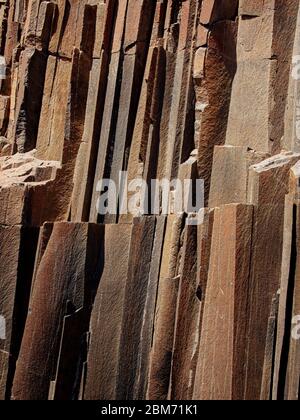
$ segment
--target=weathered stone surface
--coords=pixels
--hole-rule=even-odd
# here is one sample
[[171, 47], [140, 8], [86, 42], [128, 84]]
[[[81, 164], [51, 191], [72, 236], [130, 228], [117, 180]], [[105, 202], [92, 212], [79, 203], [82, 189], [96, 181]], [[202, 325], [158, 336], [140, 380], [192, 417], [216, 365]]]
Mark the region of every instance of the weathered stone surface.
[[[262, 161], [267, 155], [257, 153], [245, 147], [239, 146], [235, 147], [231, 146], [220, 146], [214, 148], [214, 155], [213, 166], [209, 199], [209, 206], [212, 208], [217, 207], [221, 205], [233, 203], [247, 203], [247, 191], [249, 176], [249, 168], [254, 164]], [[220, 180], [222, 180], [222, 188], [220, 191]]]
[[[299, 387], [300, 375], [300, 360], [299, 325], [300, 300], [299, 269], [299, 254], [297, 253], [296, 267], [294, 275], [295, 276], [292, 280], [292, 284], [290, 284], [290, 294], [288, 297], [290, 306], [287, 321], [291, 320], [291, 325], [288, 324], [288, 329], [290, 326], [289, 351], [287, 365], [287, 372], [286, 372], [284, 392], [283, 398], [287, 400], [299, 400], [300, 391]], [[296, 242], [297, 251], [299, 250], [299, 203], [297, 200], [297, 206], [295, 210], [296, 221], [295, 222], [297, 225], [295, 234], [296, 236], [295, 240]], [[294, 284], [294, 291], [293, 289]]]
[[0, 314], [5, 323], [4, 332], [0, 339], [0, 399], [2, 400], [10, 396], [16, 361], [19, 353], [28, 307], [35, 255], [37, 242], [38, 229], [28, 229], [17, 226], [6, 226], [0, 225], [0, 260], [1, 268], [0, 286], [1, 290], [0, 299]]
[[[0, 0], [0, 399], [85, 400], [287, 399], [299, 400], [300, 352], [299, 234], [300, 125], [300, 0]], [[115, 181], [116, 196], [112, 201], [103, 184]], [[100, 198], [108, 210], [99, 214]]]
[[99, 399], [102, 400], [107, 399], [112, 400], [117, 398], [118, 366], [122, 319], [126, 284], [126, 276], [128, 268], [130, 241], [131, 242], [132, 227], [129, 225], [119, 225], [117, 226], [107, 226], [105, 232], [103, 270], [91, 317], [90, 338], [88, 357], [86, 365], [86, 378], [84, 386], [84, 399], [89, 400]]
[[[84, 399], [142, 399], [146, 397], [147, 382], [150, 358], [158, 281], [164, 235], [165, 218], [160, 218], [156, 221], [153, 217], [144, 219], [134, 219], [133, 226], [129, 224], [121, 224], [117, 226], [106, 225], [105, 233], [105, 244], [104, 267], [92, 314], [89, 354], [86, 366], [87, 377], [84, 386]], [[107, 359], [108, 351], [111, 356]], [[118, 240], [118, 249], [115, 248]], [[109, 312], [112, 316], [107, 318]]]
[[[247, 380], [245, 398], [260, 399], [263, 369], [269, 317], [271, 313], [272, 302], [280, 287], [280, 282], [283, 246], [284, 211], [285, 205], [285, 196], [288, 192], [289, 182], [289, 172], [291, 168], [299, 159], [299, 155], [290, 153], [278, 155], [250, 168], [250, 172], [248, 188], [248, 201], [255, 206], [254, 216], [251, 271], [250, 310], [248, 328], [247, 359]], [[264, 345], [260, 337], [264, 337]]]
[[183, 217], [169, 216], [167, 222], [160, 275], [158, 290], [158, 296], [156, 314], [154, 328], [153, 344], [151, 356], [150, 375], [148, 391], [148, 398], [162, 400], [167, 398], [169, 389], [172, 360], [177, 301], [180, 278], [179, 263], [179, 256], [182, 244], [182, 239]]
[[215, 399], [220, 400], [243, 399], [243, 393], [245, 377], [245, 347], [247, 340], [246, 327], [248, 319], [247, 312], [250, 285], [250, 268], [253, 206], [237, 205], [227, 205], [215, 210], [212, 238], [212, 250], [210, 260], [210, 266], [204, 304], [204, 310], [199, 352], [199, 360], [195, 382], [195, 391], [194, 398], [199, 399]]
[[286, 103], [284, 127], [284, 133], [282, 147], [286, 150], [291, 150], [299, 152], [300, 148], [300, 104], [299, 100], [300, 96], [299, 61], [300, 55], [300, 7], [298, 13], [296, 31], [294, 42], [293, 55], [293, 61], [288, 73], [290, 73], [288, 94]]
[[[82, 224], [55, 223], [49, 235], [42, 235], [39, 247], [42, 254], [35, 272], [34, 286], [32, 292], [20, 353], [17, 364], [12, 393], [12, 399], [21, 399], [46, 400], [50, 395], [50, 384], [54, 382], [53, 396], [57, 399], [74, 399], [78, 385], [77, 369], [82, 357], [82, 344], [84, 335], [88, 329], [88, 322], [94, 295], [100, 278], [101, 262], [101, 253], [103, 253], [103, 227], [94, 225]], [[72, 355], [65, 351], [65, 339], [72, 350]], [[61, 369], [67, 369], [68, 374], [61, 376]]]
[[181, 276], [179, 286], [179, 293], [176, 318], [174, 347], [173, 349], [172, 372], [170, 395], [171, 399], [176, 400], [184, 400], [192, 398], [196, 366], [198, 345], [198, 337], [200, 324], [201, 310], [201, 304], [197, 295], [198, 287], [198, 278], [197, 271], [198, 267], [197, 250], [197, 226], [187, 226], [185, 233], [181, 263]]
[[237, 73], [233, 83], [226, 142], [228, 144], [238, 146], [242, 145], [261, 152], [267, 152], [271, 151], [280, 152], [281, 138], [284, 132], [283, 127], [284, 122], [281, 116], [284, 111], [287, 98], [290, 66], [291, 66], [299, 2], [294, 0], [284, 2], [276, 0], [271, 0], [264, 2], [259, 1], [253, 2], [245, 1], [240, 4], [237, 56]]
[[47, 60], [47, 56], [43, 53], [34, 48], [26, 48], [21, 54], [18, 72], [19, 82], [19, 89], [17, 93], [16, 110], [15, 108], [16, 117], [14, 138], [15, 148], [22, 153], [27, 152], [35, 148], [37, 139], [39, 118], [41, 110], [43, 90], [44, 85]]
[[299, 195], [299, 162], [290, 170], [290, 179], [289, 192], [286, 197], [285, 204], [285, 209], [282, 268], [281, 273], [281, 286], [280, 293], [275, 356], [274, 367], [272, 396], [273, 400], [286, 398], [293, 400], [298, 399], [299, 395], [299, 366], [297, 353], [298, 349], [298, 343], [292, 335], [298, 332], [297, 325], [294, 318], [298, 314], [299, 310], [297, 306], [299, 301], [297, 295], [298, 291], [298, 224], [298, 215], [299, 211], [298, 207]]
[[237, 24], [232, 21], [220, 19], [220, 21], [213, 24], [208, 34], [207, 46], [198, 50], [195, 60], [196, 70], [194, 77], [196, 99], [195, 116], [195, 144], [199, 151], [198, 161], [199, 171], [199, 176], [205, 180], [206, 203], [208, 203], [210, 185], [214, 150], [214, 147], [225, 143], [231, 90], [236, 70], [236, 44]]

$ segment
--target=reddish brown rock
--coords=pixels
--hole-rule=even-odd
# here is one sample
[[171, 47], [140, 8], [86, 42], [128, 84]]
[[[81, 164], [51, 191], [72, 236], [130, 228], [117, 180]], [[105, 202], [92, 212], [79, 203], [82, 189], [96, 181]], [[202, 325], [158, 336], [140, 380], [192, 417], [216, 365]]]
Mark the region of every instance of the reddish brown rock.
[[235, 22], [223, 20], [214, 24], [208, 34], [207, 47], [199, 49], [196, 55], [194, 78], [196, 99], [195, 116], [195, 144], [199, 154], [198, 159], [199, 175], [205, 182], [205, 194], [206, 204], [208, 204], [209, 191], [210, 187], [214, 147], [225, 143], [231, 90], [236, 68], [236, 38], [237, 26]]
[[[250, 308], [248, 328], [247, 359], [247, 377], [245, 399], [259, 399], [261, 394], [262, 379], [265, 353], [267, 342], [268, 321], [271, 313], [272, 302], [280, 287], [282, 257], [283, 253], [283, 236], [285, 196], [288, 192], [289, 180], [289, 172], [292, 166], [299, 160], [299, 156], [291, 153], [276, 156], [250, 168], [250, 175], [248, 189], [248, 201], [255, 206], [254, 217], [251, 271]], [[264, 337], [263, 344], [261, 337]]]
[[[82, 363], [83, 339], [88, 329], [88, 322], [94, 295], [96, 291], [100, 277], [103, 234], [103, 227], [85, 224], [78, 224], [56, 223], [50, 231], [45, 227], [50, 234], [42, 235], [39, 246], [41, 255], [35, 271], [35, 276], [24, 334], [17, 364], [12, 393], [12, 398], [18, 400], [22, 399], [45, 400], [54, 398], [59, 399], [73, 399], [79, 386], [77, 374], [77, 367]], [[63, 375], [65, 368], [68, 373]]]
[[179, 255], [182, 243], [182, 239], [183, 217], [169, 216], [167, 222], [160, 275], [158, 290], [158, 295], [153, 340], [149, 377], [148, 395], [149, 399], [154, 399], [163, 400], [167, 398], [169, 389], [170, 381], [175, 325], [178, 291], [180, 278], [179, 265]]
[[1, 268], [0, 286], [1, 290], [0, 299], [1, 330], [0, 347], [0, 400], [10, 397], [12, 382], [14, 375], [16, 361], [19, 353], [28, 307], [35, 255], [37, 242], [38, 229], [28, 229], [17, 226], [0, 226], [0, 260]]
[[[299, 327], [300, 305], [298, 272], [300, 98], [299, 0], [0, 0], [0, 399], [85, 400], [287, 399], [299, 400]], [[127, 172], [127, 183], [144, 181], [145, 197], [138, 197], [138, 188], [124, 193], [122, 199], [135, 199], [138, 210], [116, 196], [116, 208], [103, 215], [97, 209], [104, 178], [115, 182], [118, 196], [120, 171]], [[152, 180], [170, 183], [167, 211], [164, 191], [153, 188]], [[183, 199], [192, 198], [195, 210], [180, 207], [180, 182], [184, 183]], [[199, 179], [205, 182], [197, 193], [193, 188]], [[148, 200], [148, 209], [141, 211]]]
[[[105, 232], [104, 251], [104, 266], [91, 317], [91, 320], [88, 357], [86, 367], [86, 373], [84, 376], [84, 399], [89, 400], [113, 400], [117, 398], [118, 366], [121, 330], [126, 283], [126, 276], [128, 268], [129, 253], [132, 231], [131, 225], [119, 225], [117, 226], [108, 226]], [[111, 357], [106, 357], [108, 353]]]
[[182, 255], [181, 266], [181, 276], [179, 286], [179, 293], [177, 307], [175, 331], [175, 336], [173, 352], [172, 369], [170, 392], [170, 398], [173, 400], [184, 400], [192, 398], [197, 356], [200, 323], [201, 311], [201, 304], [197, 294], [198, 290], [197, 261], [197, 226], [187, 226], [185, 233]]
[[[266, 154], [258, 153], [241, 146], [217, 146], [214, 150], [214, 154], [209, 202], [209, 206], [213, 208], [221, 205], [233, 203], [247, 203], [247, 192], [249, 177], [249, 168], [256, 163], [260, 162], [268, 157]], [[221, 178], [222, 180], [222, 189], [219, 188]]]
[[281, 276], [281, 282], [277, 328], [276, 347], [274, 363], [272, 396], [273, 400], [284, 398], [294, 400], [298, 398], [299, 394], [299, 373], [297, 333], [298, 307], [298, 263], [297, 253], [298, 245], [298, 220], [299, 180], [299, 162], [290, 170], [290, 179], [289, 192], [286, 197], [285, 204], [285, 210], [283, 248], [283, 254]]
[[220, 400], [243, 399], [243, 393], [245, 377], [245, 362], [246, 358], [245, 347], [247, 340], [246, 327], [248, 319], [247, 311], [249, 294], [251, 288], [250, 279], [250, 271], [252, 228], [253, 207], [242, 205], [229, 205], [215, 210], [209, 273], [204, 303], [203, 321], [200, 340], [199, 356], [195, 384], [194, 398], [205, 400]]

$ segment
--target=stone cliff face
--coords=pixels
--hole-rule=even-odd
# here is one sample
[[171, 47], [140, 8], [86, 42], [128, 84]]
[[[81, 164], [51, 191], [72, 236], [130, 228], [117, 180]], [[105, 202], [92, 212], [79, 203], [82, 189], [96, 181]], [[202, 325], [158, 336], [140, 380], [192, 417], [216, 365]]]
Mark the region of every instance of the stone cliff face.
[[[0, 399], [64, 400], [175, 399], [299, 399], [300, 367], [300, 128], [300, 0], [0, 0], [0, 88]], [[108, 179], [118, 184], [120, 172], [127, 172], [128, 183], [142, 179], [150, 186], [153, 179], [204, 181], [202, 209], [198, 218], [187, 210], [151, 213], [123, 212], [120, 202], [113, 213], [99, 214], [99, 203], [103, 194], [99, 180]], [[194, 195], [191, 183], [188, 194]]]

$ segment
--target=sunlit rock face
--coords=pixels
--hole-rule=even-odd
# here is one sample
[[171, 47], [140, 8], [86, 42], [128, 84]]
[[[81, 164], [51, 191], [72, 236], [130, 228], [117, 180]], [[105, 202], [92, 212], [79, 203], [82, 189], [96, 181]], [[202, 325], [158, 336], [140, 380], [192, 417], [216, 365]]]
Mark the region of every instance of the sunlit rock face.
[[300, 0], [0, 0], [0, 400], [299, 400], [300, 375], [300, 305], [299, 250], [300, 120]]

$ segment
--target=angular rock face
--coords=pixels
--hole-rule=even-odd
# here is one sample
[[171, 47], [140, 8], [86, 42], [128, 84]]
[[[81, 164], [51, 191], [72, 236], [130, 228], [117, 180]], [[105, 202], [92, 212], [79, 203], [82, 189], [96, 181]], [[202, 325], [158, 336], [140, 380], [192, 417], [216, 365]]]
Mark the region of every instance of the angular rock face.
[[299, 400], [300, 396], [300, 81], [300, 0], [1, 0], [0, 7], [0, 400], [216, 400]]

